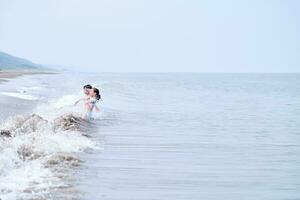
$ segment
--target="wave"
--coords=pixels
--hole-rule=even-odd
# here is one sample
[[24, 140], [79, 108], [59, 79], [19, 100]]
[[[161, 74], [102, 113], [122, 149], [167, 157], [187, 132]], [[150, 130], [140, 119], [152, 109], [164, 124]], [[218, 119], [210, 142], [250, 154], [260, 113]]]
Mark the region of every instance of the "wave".
[[[78, 192], [75, 187], [75, 181], [69, 172], [72, 168], [80, 166], [83, 161], [79, 158], [78, 153], [91, 149], [97, 148], [97, 145], [87, 133], [91, 128], [90, 124], [81, 117], [81, 115], [75, 112], [70, 112], [70, 108], [66, 107], [62, 109], [58, 109], [53, 106], [54, 104], [49, 103], [39, 107], [34, 114], [28, 115], [22, 115], [11, 117], [0, 126], [0, 200], [21, 199], [58, 199], [69, 196], [78, 195]], [[53, 112], [46, 112], [51, 109]]]
[[26, 100], [38, 100], [39, 98], [35, 96], [28, 94], [20, 92], [2, 92], [1, 94], [3, 95], [12, 97], [21, 99]]

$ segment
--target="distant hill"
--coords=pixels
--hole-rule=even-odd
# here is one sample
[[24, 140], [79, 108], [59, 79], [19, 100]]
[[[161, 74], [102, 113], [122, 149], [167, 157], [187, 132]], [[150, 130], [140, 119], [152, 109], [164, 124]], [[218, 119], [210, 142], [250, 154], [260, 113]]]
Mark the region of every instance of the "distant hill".
[[0, 52], [0, 70], [8, 70], [25, 69], [42, 69], [43, 67], [42, 65], [38, 64], [36, 64], [28, 60], [14, 56], [8, 54], [3, 52]]

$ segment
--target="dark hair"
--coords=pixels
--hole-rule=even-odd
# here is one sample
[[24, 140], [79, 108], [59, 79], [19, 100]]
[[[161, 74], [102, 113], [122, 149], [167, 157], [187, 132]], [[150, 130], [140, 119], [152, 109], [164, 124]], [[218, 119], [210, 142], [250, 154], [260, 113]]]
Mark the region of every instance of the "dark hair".
[[89, 83], [88, 85], [86, 85], [82, 88], [87, 89], [92, 89], [92, 87]]
[[99, 100], [101, 99], [101, 96], [99, 90], [97, 88], [93, 88], [93, 90], [96, 94], [96, 99]]

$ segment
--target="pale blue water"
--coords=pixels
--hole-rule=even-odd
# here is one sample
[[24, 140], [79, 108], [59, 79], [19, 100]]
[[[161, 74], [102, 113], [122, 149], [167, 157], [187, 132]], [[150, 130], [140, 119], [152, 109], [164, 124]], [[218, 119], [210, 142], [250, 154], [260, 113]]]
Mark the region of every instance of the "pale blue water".
[[267, 200], [300, 199], [300, 74], [215, 74], [169, 73], [163, 74], [121, 73], [119, 74], [86, 74], [48, 75], [39, 80], [45, 87], [54, 89], [48, 94], [48, 99], [55, 98], [67, 94], [75, 94], [84, 83], [91, 83], [101, 86], [103, 99], [101, 117], [94, 121], [91, 140], [98, 142], [99, 148], [77, 154], [84, 162], [72, 172], [76, 180], [76, 198], [86, 200], [94, 199], [117, 200], [180, 200], [184, 199], [193, 200], [205, 199], [210, 200], [228, 199], [233, 200]]
[[105, 120], [100, 123], [99, 137], [105, 141], [103, 150], [94, 153], [89, 156], [87, 163], [89, 169], [83, 177], [83, 186], [88, 193], [85, 199], [232, 199], [300, 199], [300, 76], [291, 74], [248, 74], [175, 74], [123, 74], [104, 77], [99, 76], [99, 80], [108, 80], [105, 99], [106, 103], [113, 102]]

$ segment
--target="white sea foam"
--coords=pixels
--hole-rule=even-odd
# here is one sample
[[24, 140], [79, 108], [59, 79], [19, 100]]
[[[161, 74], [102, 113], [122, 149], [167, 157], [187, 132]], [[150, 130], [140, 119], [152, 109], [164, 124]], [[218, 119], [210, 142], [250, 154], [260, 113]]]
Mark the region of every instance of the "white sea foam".
[[52, 100], [48, 102], [44, 103], [41, 104], [36, 107], [34, 113], [35, 113], [43, 118], [47, 120], [52, 121], [59, 116], [61, 116], [67, 113], [74, 114], [78, 116], [82, 116], [83, 112], [84, 114], [83, 106], [78, 105], [76, 106], [73, 104], [81, 97], [77, 95], [64, 95], [56, 100]]
[[20, 88], [20, 91], [38, 91], [42, 89], [42, 87], [38, 86], [26, 86], [28, 87], [24, 86]]
[[[42, 198], [50, 198], [62, 185], [67, 184], [65, 178], [67, 174], [63, 173], [63, 180], [59, 171], [68, 169], [70, 164], [75, 166], [79, 163], [75, 153], [83, 151], [88, 148], [96, 148], [96, 143], [92, 140], [84, 135], [78, 128], [88, 125], [78, 116], [80, 109], [73, 106], [74, 102], [78, 97], [74, 95], [68, 95], [62, 97], [55, 101], [41, 104], [34, 110], [35, 115], [23, 116], [16, 116], [8, 118], [0, 127], [5, 130], [10, 132], [13, 137], [0, 136], [0, 198], [4, 200]], [[7, 93], [11, 95], [16, 93]]]
[[74, 105], [75, 101], [79, 99], [81, 97], [77, 95], [65, 95], [63, 96], [57, 100], [53, 102], [51, 102], [51, 106], [53, 106], [55, 108], [62, 108], [67, 106], [71, 106]]
[[[76, 76], [68, 76], [68, 82], [65, 81], [65, 75], [58, 75], [52, 80], [50, 76], [46, 79], [38, 76], [27, 77], [20, 77], [0, 85], [0, 94], [11, 97], [29, 101], [17, 101], [23, 103], [20, 108], [24, 105], [34, 105], [35, 107], [29, 114], [10, 117], [0, 124], [0, 131], [4, 130], [0, 136], [0, 200], [31, 199], [61, 199], [61, 195], [65, 198], [70, 192], [70, 196], [74, 195], [74, 190], [69, 188], [75, 185], [72, 174], [68, 172], [82, 163], [78, 153], [100, 147], [89, 134], [92, 130], [91, 125], [81, 118], [84, 113], [83, 102], [80, 102], [76, 107], [74, 104], [78, 99], [82, 98], [82, 85], [86, 84], [86, 78], [80, 82]], [[15, 110], [8, 108], [6, 117]], [[78, 88], [78, 92], [74, 93], [74, 88]], [[94, 118], [98, 115], [95, 113]]]
[[4, 95], [17, 98], [27, 100], [38, 100], [39, 98], [35, 96], [29, 94], [18, 92], [3, 92], [0, 94]]

